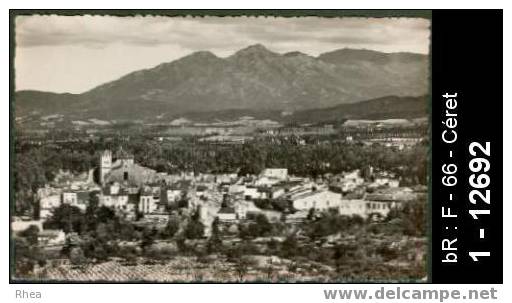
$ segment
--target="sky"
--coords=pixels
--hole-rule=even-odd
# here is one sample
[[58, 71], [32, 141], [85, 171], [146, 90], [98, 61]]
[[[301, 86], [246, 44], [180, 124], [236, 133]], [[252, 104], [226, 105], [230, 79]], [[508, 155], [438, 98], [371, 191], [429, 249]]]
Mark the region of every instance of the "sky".
[[132, 71], [153, 67], [161, 63], [172, 61], [196, 51], [210, 51], [220, 57], [226, 57], [247, 46], [259, 43], [276, 52], [300, 51], [313, 56], [341, 48], [369, 49], [385, 52], [410, 52], [427, 54], [429, 50], [430, 30], [430, 20], [416, 18], [327, 18], [309, 17], [287, 18], [265, 17], [159, 17], [67, 16], [34, 16], [16, 16], [15, 25], [16, 44], [15, 55], [15, 80], [16, 90], [30, 89], [62, 93], [82, 93], [108, 81], [112, 81]]

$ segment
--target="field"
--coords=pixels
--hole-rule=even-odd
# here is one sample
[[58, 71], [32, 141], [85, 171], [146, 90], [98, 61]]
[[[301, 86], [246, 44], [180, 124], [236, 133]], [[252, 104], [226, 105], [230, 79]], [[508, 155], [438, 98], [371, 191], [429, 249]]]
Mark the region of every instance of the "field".
[[176, 282], [217, 282], [225, 283], [236, 282], [269, 282], [273, 283], [328, 282], [338, 281], [343, 282], [349, 282], [353, 280], [364, 281], [383, 281], [390, 278], [411, 281], [420, 282], [420, 279], [413, 277], [423, 265], [407, 263], [392, 263], [376, 264], [372, 266], [373, 277], [361, 280], [360, 273], [367, 271], [366, 265], [359, 268], [351, 268], [344, 273], [337, 273], [334, 267], [316, 262], [308, 262], [278, 258], [274, 256], [264, 256], [258, 255], [248, 256], [245, 263], [231, 263], [213, 255], [200, 259], [193, 257], [176, 257], [165, 262], [143, 261], [132, 264], [127, 264], [121, 260], [113, 260], [97, 264], [77, 265], [66, 264], [54, 265], [48, 265], [35, 271], [35, 276], [29, 280], [44, 281], [83, 282], [101, 281], [118, 282]]

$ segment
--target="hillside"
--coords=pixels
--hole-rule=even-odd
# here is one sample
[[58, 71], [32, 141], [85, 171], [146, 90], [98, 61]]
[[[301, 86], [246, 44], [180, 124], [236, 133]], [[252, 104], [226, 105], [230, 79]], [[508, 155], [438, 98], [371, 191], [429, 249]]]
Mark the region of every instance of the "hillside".
[[290, 120], [301, 123], [311, 123], [333, 121], [341, 121], [351, 119], [367, 119], [371, 120], [394, 119], [402, 118], [407, 119], [419, 118], [428, 116], [428, 96], [412, 97], [388, 96], [384, 97], [356, 103], [348, 104], [343, 104], [333, 107], [321, 109], [316, 109], [299, 111], [286, 118]]

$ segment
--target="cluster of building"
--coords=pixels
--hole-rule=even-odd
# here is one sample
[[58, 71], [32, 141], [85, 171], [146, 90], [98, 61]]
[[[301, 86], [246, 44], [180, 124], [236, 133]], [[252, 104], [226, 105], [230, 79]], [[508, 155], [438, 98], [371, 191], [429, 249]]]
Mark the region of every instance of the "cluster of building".
[[195, 176], [189, 173], [185, 173], [178, 175], [173, 175], [162, 173], [135, 163], [133, 156], [121, 149], [114, 154], [108, 150], [101, 153], [98, 167], [90, 171], [87, 177], [79, 176], [72, 180], [54, 183], [38, 190], [38, 196], [40, 207], [40, 216], [42, 220], [48, 219], [52, 214], [53, 210], [63, 204], [74, 206], [84, 211], [92, 199], [97, 200], [99, 206], [110, 207], [129, 220], [147, 216], [149, 218], [168, 217], [169, 209], [174, 206], [192, 210], [197, 209], [201, 202], [207, 200], [207, 191], [210, 196], [215, 185], [233, 176], [229, 175], [205, 175]]
[[[304, 221], [311, 210], [322, 211], [331, 210], [347, 216], [357, 215], [366, 218], [375, 215], [386, 216], [391, 209], [398, 207], [403, 203], [416, 198], [418, 192], [406, 187], [400, 187], [400, 180], [392, 174], [381, 172], [375, 173], [371, 168], [364, 178], [359, 170], [315, 179], [290, 175], [286, 168], [266, 168], [258, 175], [239, 176], [235, 174], [201, 174], [185, 173], [174, 175], [159, 172], [136, 163], [132, 155], [121, 149], [114, 154], [108, 150], [101, 152], [98, 168], [78, 177], [58, 175], [59, 184], [49, 185], [38, 190], [38, 198], [40, 202], [40, 217], [42, 222], [51, 217], [53, 210], [63, 204], [71, 205], [85, 211], [91, 201], [96, 200], [98, 205], [112, 208], [120, 215], [139, 224], [165, 225], [172, 212], [178, 209], [189, 212], [199, 211], [199, 217], [205, 225], [207, 235], [212, 221], [217, 218], [223, 223], [237, 223], [249, 219], [255, 214], [263, 214], [271, 221], [284, 220], [291, 223]], [[13, 223], [13, 230], [27, 225], [21, 222]], [[263, 203], [269, 207], [262, 207]]]
[[306, 219], [311, 209], [321, 212], [331, 210], [343, 215], [350, 216], [356, 215], [365, 218], [376, 215], [384, 218], [392, 208], [399, 208], [408, 201], [416, 199], [419, 193], [411, 188], [399, 186], [399, 180], [392, 174], [384, 172], [374, 173], [370, 168], [370, 174], [367, 180], [362, 177], [359, 170], [314, 180], [307, 178], [289, 176], [287, 169], [265, 169], [260, 175], [247, 178], [241, 178], [236, 184], [230, 185], [227, 191], [232, 198], [232, 206], [221, 209], [219, 217], [222, 221], [233, 221], [237, 219], [242, 220], [248, 217], [246, 213], [263, 213], [268, 216], [272, 211], [259, 209], [255, 202], [259, 200], [266, 200], [279, 201], [281, 208], [277, 215], [270, 216], [279, 219], [284, 219], [288, 222], [300, 222]]

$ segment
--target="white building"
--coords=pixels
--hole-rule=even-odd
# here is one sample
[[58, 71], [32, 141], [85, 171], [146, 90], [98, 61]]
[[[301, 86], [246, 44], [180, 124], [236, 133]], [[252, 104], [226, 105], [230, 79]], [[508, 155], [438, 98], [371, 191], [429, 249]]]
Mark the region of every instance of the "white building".
[[234, 208], [230, 207], [223, 207], [217, 212], [217, 216], [220, 221], [225, 223], [234, 222], [237, 220], [237, 215]]
[[364, 183], [364, 179], [360, 176], [360, 170], [358, 169], [351, 172], [345, 173], [344, 173], [335, 177], [333, 181], [334, 181], [331, 185], [335, 187], [339, 190], [344, 193], [350, 192], [354, 190], [359, 186], [360, 186]]
[[110, 207], [118, 209], [127, 209], [129, 200], [129, 192], [120, 187], [119, 183], [114, 183], [109, 186], [105, 187], [99, 196], [99, 204], [103, 206]]
[[228, 193], [233, 194], [237, 194], [244, 193], [246, 189], [246, 186], [241, 184], [230, 184], [228, 188]]
[[262, 171], [255, 183], [256, 186], [266, 186], [268, 187], [276, 184], [280, 182], [285, 181], [288, 179], [288, 169], [282, 168], [267, 168]]
[[399, 180], [393, 179], [392, 179], [388, 181], [388, 186], [392, 188], [398, 188], [399, 186], [399, 182], [400, 184]]
[[337, 185], [343, 193], [351, 192], [357, 188], [357, 184], [351, 181], [345, 181], [337, 184]]
[[195, 190], [195, 196], [199, 198], [202, 197], [206, 197], [206, 195], [209, 189], [207, 186], [203, 185], [196, 185]]
[[262, 198], [262, 192], [256, 187], [246, 187], [243, 194], [245, 199], [247, 200], [251, 200], [258, 199]]
[[285, 189], [281, 187], [272, 187], [269, 193], [269, 198], [276, 199], [283, 196], [285, 193]]
[[313, 208], [319, 210], [326, 210], [332, 208], [337, 208], [340, 206], [342, 194], [337, 193], [326, 190], [320, 190], [318, 191], [312, 191], [297, 195], [291, 198], [293, 208], [300, 211], [303, 210], [307, 210]]
[[264, 169], [261, 174], [260, 177], [265, 177], [273, 179], [277, 179], [281, 181], [283, 181], [287, 179], [288, 177], [288, 169], [284, 168], [266, 168], [268, 169]]
[[38, 237], [38, 241], [40, 245], [47, 246], [58, 245], [62, 245], [64, 244], [66, 239], [66, 235], [63, 230], [43, 230], [39, 232]]
[[366, 218], [371, 215], [376, 214], [380, 215], [385, 217], [394, 206], [394, 204], [389, 202], [377, 201], [372, 201], [360, 199], [352, 199], [348, 200], [342, 200], [342, 201], [338, 209], [340, 215], [344, 215], [349, 216], [357, 215], [363, 218]]
[[85, 211], [87, 207], [89, 196], [89, 192], [81, 191], [64, 191], [62, 194], [62, 204], [66, 204], [77, 207], [78, 208], [83, 211]]
[[343, 180], [350, 181], [356, 184], [357, 185], [361, 185], [364, 183], [364, 179], [360, 176], [360, 170], [358, 169], [354, 170], [354, 171], [346, 173], [343, 174]]
[[13, 217], [14, 220], [12, 221], [11, 226], [11, 230], [14, 232], [20, 232], [25, 230], [31, 226], [33, 225], [37, 227], [39, 231], [43, 230], [42, 221], [38, 220], [19, 220], [15, 218], [17, 217]]
[[238, 203], [234, 208], [235, 213], [238, 220], [242, 220], [246, 219], [248, 207], [243, 203]]
[[280, 179], [263, 176], [261, 177], [260, 177], [255, 181], [255, 185], [257, 186], [261, 186], [270, 187], [282, 181]]
[[78, 201], [76, 192], [63, 192], [62, 195], [62, 203], [65, 204], [73, 205], [77, 204], [77, 200]]
[[40, 198], [40, 218], [45, 219], [49, 218], [52, 214], [53, 210], [61, 205], [61, 194], [53, 194], [55, 195], [51, 195]]
[[146, 214], [157, 212], [159, 205], [160, 201], [159, 196], [155, 196], [155, 193], [151, 190], [146, 190], [148, 189], [141, 191], [139, 202], [139, 208], [138, 208], [141, 213]]
[[110, 207], [118, 209], [124, 209], [128, 207], [129, 196], [126, 194], [118, 194], [116, 195], [104, 195], [100, 196], [100, 204], [107, 207]]
[[173, 189], [171, 188], [166, 190], [167, 201], [170, 203], [175, 202], [179, 200], [182, 194], [182, 190], [180, 189]]

